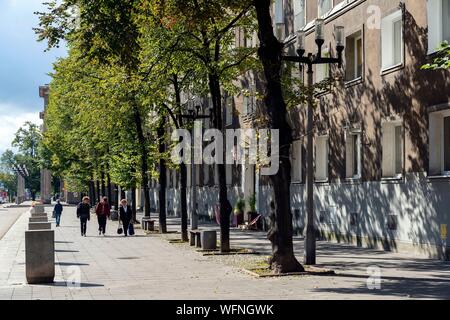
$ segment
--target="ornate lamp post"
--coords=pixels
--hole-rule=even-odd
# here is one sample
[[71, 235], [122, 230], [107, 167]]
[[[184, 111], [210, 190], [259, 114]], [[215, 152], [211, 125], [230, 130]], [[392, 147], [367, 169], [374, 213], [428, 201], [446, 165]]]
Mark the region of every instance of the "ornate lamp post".
[[307, 120], [307, 178], [306, 182], [307, 194], [307, 225], [305, 241], [305, 253], [304, 262], [307, 266], [316, 264], [316, 232], [314, 224], [314, 198], [313, 187], [314, 183], [313, 160], [313, 69], [313, 65], [326, 64], [337, 64], [340, 69], [342, 65], [342, 57], [344, 50], [344, 27], [340, 26], [335, 26], [335, 33], [337, 57], [322, 57], [322, 47], [325, 43], [324, 36], [324, 19], [316, 19], [315, 32], [315, 41], [318, 49], [316, 54], [308, 53], [305, 57], [305, 31], [299, 32], [297, 36], [297, 56], [282, 56], [283, 60], [287, 61], [298, 62], [301, 69], [303, 64], [307, 66], [308, 97]]
[[[197, 209], [196, 180], [196, 166], [194, 162], [195, 148], [195, 140], [194, 129], [193, 127], [192, 134], [191, 161], [191, 176], [192, 194], [192, 198], [191, 226], [191, 230], [198, 230], [198, 216]], [[201, 107], [197, 105], [194, 109], [189, 109], [187, 114], [182, 114], [181, 117], [189, 120], [193, 122], [195, 127], [195, 121], [199, 119], [212, 119], [212, 108], [209, 114], [200, 114], [200, 109]]]

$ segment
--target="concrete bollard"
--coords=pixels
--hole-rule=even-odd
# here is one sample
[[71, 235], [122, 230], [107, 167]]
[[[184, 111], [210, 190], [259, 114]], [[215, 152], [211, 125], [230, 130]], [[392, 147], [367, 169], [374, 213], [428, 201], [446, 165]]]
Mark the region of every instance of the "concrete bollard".
[[55, 249], [54, 242], [54, 230], [34, 230], [32, 231], [25, 231], [25, 262], [27, 283], [32, 284], [53, 283], [55, 274], [55, 258], [54, 253]]
[[45, 217], [45, 218], [49, 217], [45, 214], [31, 214], [31, 217], [36, 218], [40, 218]]
[[141, 220], [141, 225], [143, 230], [148, 231], [154, 231], [154, 220], [152, 220], [148, 217], [143, 217]]
[[29, 225], [29, 229], [30, 231], [35, 230], [51, 230], [51, 223], [49, 222], [30, 222]]
[[41, 217], [30, 217], [29, 219], [29, 223], [40, 222], [48, 222], [48, 218], [43, 216]]
[[203, 230], [205, 231], [201, 231], [201, 246], [203, 250], [215, 250], [217, 247], [217, 232], [214, 230]]
[[45, 212], [45, 206], [41, 205], [36, 205], [34, 208], [34, 213], [37, 214], [44, 214]]

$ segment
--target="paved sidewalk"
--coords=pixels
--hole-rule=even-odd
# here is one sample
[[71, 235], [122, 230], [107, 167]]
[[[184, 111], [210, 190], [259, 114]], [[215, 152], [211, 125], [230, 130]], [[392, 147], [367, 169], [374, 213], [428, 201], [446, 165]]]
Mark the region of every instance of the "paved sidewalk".
[[[136, 237], [126, 237], [116, 235], [117, 222], [108, 221], [107, 237], [98, 236], [96, 218], [91, 219], [88, 225], [87, 237], [81, 237], [74, 207], [65, 207], [60, 228], [55, 228], [56, 266], [55, 284], [49, 285], [27, 285], [25, 277], [24, 236], [29, 214], [23, 214], [0, 242], [0, 299], [100, 299], [104, 300], [121, 299], [325, 299], [394, 299], [421, 298], [450, 298], [450, 265], [437, 261], [414, 259], [402, 255], [318, 242], [318, 262], [327, 267], [333, 267], [339, 274], [335, 276], [284, 277], [257, 279], [242, 272], [233, 265], [233, 259], [242, 259], [230, 256], [205, 257], [188, 246], [169, 243], [159, 235], [145, 235], [138, 228]], [[263, 233], [255, 233], [232, 230], [233, 246], [255, 248], [264, 254], [270, 253], [270, 244]], [[368, 290], [367, 285], [367, 266], [381, 266], [381, 290]], [[179, 219], [169, 219], [169, 229], [178, 230]], [[79, 288], [67, 286], [78, 274], [81, 284]], [[302, 240], [295, 239], [296, 253], [301, 253]], [[50, 216], [51, 207], [46, 209]]]

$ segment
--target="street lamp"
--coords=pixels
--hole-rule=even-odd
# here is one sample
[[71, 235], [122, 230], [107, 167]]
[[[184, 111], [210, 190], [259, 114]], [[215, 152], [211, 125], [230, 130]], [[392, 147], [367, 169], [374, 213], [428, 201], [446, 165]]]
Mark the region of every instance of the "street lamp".
[[308, 85], [308, 97], [307, 120], [307, 179], [306, 183], [307, 193], [307, 224], [305, 242], [305, 251], [304, 262], [307, 266], [316, 264], [316, 234], [314, 224], [314, 201], [313, 186], [314, 182], [313, 163], [313, 92], [313, 65], [326, 64], [337, 64], [340, 69], [342, 65], [342, 57], [344, 49], [344, 27], [340, 26], [335, 26], [335, 33], [337, 57], [322, 57], [322, 47], [325, 42], [324, 35], [324, 19], [316, 19], [315, 32], [315, 42], [318, 48], [316, 56], [309, 52], [305, 57], [305, 32], [302, 31], [297, 34], [297, 56], [283, 56], [282, 59], [286, 61], [297, 62], [300, 66], [307, 65]]
[[[191, 137], [192, 137], [191, 158], [191, 170], [192, 200], [191, 225], [191, 230], [198, 230], [198, 219], [197, 206], [196, 183], [196, 166], [194, 162], [195, 148], [195, 138], [194, 129], [193, 127]], [[201, 107], [197, 105], [194, 109], [190, 108], [187, 114], [182, 114], [181, 117], [189, 120], [193, 122], [199, 119], [212, 119], [212, 108], [209, 114], [200, 114], [200, 109]]]

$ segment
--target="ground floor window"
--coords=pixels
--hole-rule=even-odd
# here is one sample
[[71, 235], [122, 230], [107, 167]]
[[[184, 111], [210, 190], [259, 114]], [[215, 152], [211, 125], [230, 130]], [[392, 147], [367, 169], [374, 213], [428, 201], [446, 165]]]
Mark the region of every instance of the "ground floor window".
[[383, 177], [400, 177], [403, 173], [404, 151], [403, 144], [404, 146], [403, 130], [402, 121], [390, 121], [382, 124], [382, 173]]
[[429, 124], [429, 156], [430, 160], [429, 171], [429, 175], [450, 175], [450, 109], [430, 113]]
[[346, 134], [346, 179], [357, 179], [361, 177], [361, 132], [357, 130], [349, 130]]
[[315, 178], [317, 182], [324, 182], [328, 180], [328, 152], [329, 154], [328, 145], [328, 136], [319, 136], [316, 138], [315, 161]]

